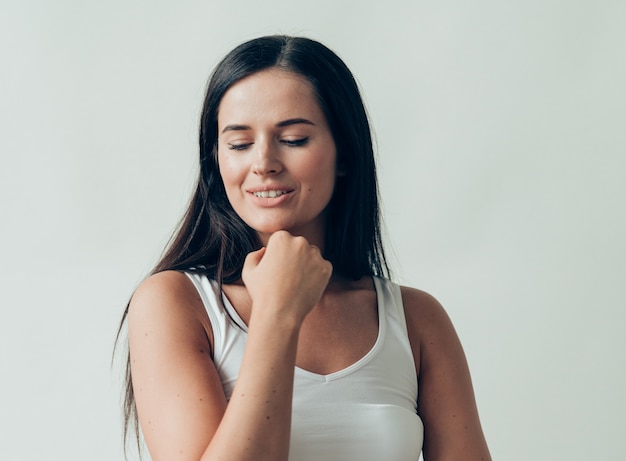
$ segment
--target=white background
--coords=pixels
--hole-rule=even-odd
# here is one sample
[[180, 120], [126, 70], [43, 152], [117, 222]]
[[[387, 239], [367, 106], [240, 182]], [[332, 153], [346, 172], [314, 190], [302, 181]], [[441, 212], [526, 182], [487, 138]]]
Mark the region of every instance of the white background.
[[121, 360], [110, 366], [114, 335], [122, 310], [132, 290], [154, 263], [187, 202], [195, 173], [197, 125], [203, 91], [210, 70], [227, 51], [246, 39], [269, 33], [301, 34], [323, 41], [344, 58], [359, 80], [376, 133], [384, 212], [397, 280], [430, 291], [446, 306], [466, 348], [484, 428], [495, 460], [625, 460], [626, 320], [626, 173], [626, 3], [622, 1], [545, 0], [343, 1], [193, 1], [0, 0], [0, 263], [2, 268], [0, 294], [0, 460], [122, 460], [119, 409]]

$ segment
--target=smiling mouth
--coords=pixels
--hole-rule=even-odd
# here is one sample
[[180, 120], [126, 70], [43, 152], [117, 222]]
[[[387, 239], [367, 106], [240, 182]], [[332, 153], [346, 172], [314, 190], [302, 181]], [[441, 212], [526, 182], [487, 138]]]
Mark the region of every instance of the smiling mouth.
[[253, 195], [260, 198], [275, 198], [279, 197], [288, 193], [290, 191], [272, 190], [267, 190], [263, 191], [259, 191], [253, 192]]

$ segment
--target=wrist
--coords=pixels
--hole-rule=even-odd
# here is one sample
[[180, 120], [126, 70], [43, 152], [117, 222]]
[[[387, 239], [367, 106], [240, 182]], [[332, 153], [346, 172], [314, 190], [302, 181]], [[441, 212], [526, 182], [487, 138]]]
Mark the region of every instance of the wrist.
[[252, 307], [249, 323], [249, 328], [260, 329], [266, 328], [275, 333], [279, 331], [287, 333], [292, 332], [298, 334], [301, 327], [304, 317], [297, 314], [294, 310], [289, 308], [277, 309], [270, 309], [267, 305], [258, 306], [255, 302]]

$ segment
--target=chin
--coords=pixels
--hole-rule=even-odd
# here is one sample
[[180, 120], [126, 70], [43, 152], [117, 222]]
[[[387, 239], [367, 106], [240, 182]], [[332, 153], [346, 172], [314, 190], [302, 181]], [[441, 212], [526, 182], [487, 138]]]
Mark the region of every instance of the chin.
[[258, 225], [250, 226], [261, 236], [268, 236], [278, 231], [285, 230], [291, 232], [289, 226], [280, 225], [272, 224], [274, 225], [267, 224], [263, 225]]

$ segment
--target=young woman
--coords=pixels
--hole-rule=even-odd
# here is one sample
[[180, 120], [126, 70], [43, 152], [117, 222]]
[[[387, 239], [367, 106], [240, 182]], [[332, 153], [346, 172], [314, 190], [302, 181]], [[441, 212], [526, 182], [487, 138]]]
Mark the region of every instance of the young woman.
[[126, 424], [137, 418], [153, 460], [269, 460], [276, 461], [417, 460], [423, 448], [424, 460], [490, 460], [481, 428], [466, 360], [452, 325], [441, 306], [426, 293], [390, 282], [381, 243], [375, 167], [368, 121], [355, 80], [344, 63], [324, 45], [306, 38], [273, 36], [248, 41], [230, 52], [216, 68], [209, 83], [202, 114], [200, 140], [200, 172], [197, 187], [182, 224], [161, 262], [135, 292], [126, 312], [130, 347], [126, 403]]

